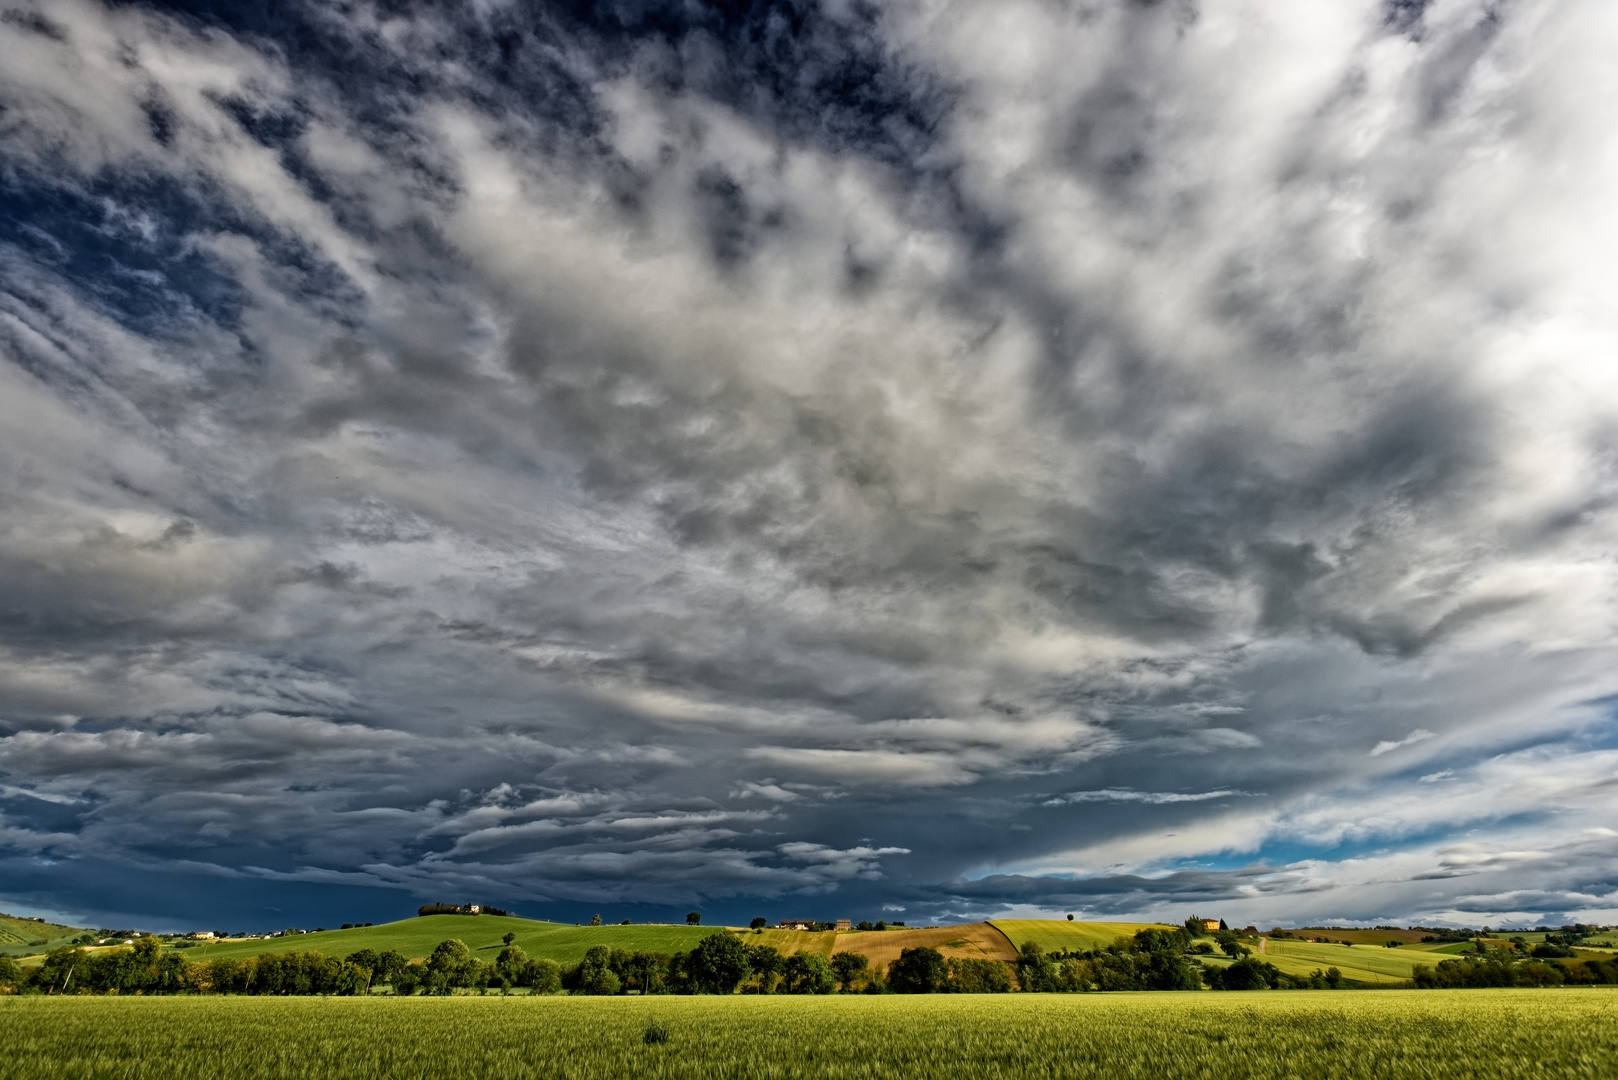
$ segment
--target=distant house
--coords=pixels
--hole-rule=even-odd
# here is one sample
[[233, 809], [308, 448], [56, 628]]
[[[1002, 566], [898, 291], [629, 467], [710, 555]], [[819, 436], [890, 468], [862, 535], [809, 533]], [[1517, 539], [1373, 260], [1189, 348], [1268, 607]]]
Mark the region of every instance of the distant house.
[[777, 928], [781, 929], [802, 930], [809, 930], [815, 921], [806, 919], [782, 919], [777, 924]]
[[216, 937], [215, 933], [211, 931], [196, 931], [188, 935], [191, 939], [204, 940], [211, 940]]
[[853, 926], [851, 919], [844, 918], [836, 921], [835, 928], [838, 932], [845, 931], [851, 931]]
[[1220, 919], [1203, 919], [1202, 921], [1205, 931], [1210, 932], [1218, 931], [1220, 927]]

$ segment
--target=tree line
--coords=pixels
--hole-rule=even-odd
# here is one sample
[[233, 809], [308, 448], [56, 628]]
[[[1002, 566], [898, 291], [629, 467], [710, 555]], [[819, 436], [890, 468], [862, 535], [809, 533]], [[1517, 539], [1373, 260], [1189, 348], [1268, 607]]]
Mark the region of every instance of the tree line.
[[[396, 951], [360, 950], [340, 959], [313, 952], [271, 952], [244, 959], [219, 957], [191, 962], [147, 935], [129, 946], [92, 952], [77, 946], [58, 948], [30, 971], [0, 956], [0, 992], [157, 994], [220, 993], [253, 995], [366, 994], [382, 989], [401, 995], [520, 989], [542, 994], [567, 991], [579, 995], [913, 993], [1081, 992], [1120, 991], [1322, 989], [1349, 985], [1335, 967], [1305, 976], [1287, 974], [1254, 956], [1234, 932], [1217, 932], [1214, 942], [1232, 961], [1222, 966], [1198, 963], [1214, 947], [1198, 940], [1188, 927], [1152, 927], [1092, 950], [1047, 952], [1034, 942], [1024, 943], [1015, 961], [947, 957], [928, 947], [907, 948], [884, 969], [859, 953], [782, 952], [769, 945], [750, 946], [736, 934], [717, 929], [690, 950], [671, 954], [594, 946], [572, 966], [528, 956], [509, 932], [492, 960], [481, 959], [459, 939], [444, 940], [424, 959], [411, 961]], [[1415, 969], [1414, 987], [1537, 986], [1618, 982], [1618, 962], [1599, 959], [1552, 961], [1500, 946]]]

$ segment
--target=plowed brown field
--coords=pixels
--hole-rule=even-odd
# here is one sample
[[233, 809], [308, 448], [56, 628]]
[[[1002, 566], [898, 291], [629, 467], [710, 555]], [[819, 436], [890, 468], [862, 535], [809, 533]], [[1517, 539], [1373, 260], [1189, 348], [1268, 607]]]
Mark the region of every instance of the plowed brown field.
[[975, 923], [936, 928], [841, 932], [836, 935], [834, 951], [864, 954], [873, 967], [885, 968], [900, 955], [902, 948], [931, 947], [947, 957], [964, 957], [1015, 961], [1017, 954], [1008, 938], [988, 923]]

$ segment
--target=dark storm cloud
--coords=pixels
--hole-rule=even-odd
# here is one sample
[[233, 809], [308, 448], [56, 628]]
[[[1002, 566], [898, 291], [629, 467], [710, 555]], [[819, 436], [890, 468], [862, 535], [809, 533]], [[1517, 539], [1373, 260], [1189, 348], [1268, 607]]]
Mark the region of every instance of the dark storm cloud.
[[423, 898], [474, 895], [536, 914], [815, 904], [968, 916], [1008, 909], [1168, 915], [1193, 902], [1238, 904], [1251, 920], [1454, 918], [1610, 911], [1610, 453], [1604, 112], [1580, 79], [1613, 31], [1598, 8], [1352, 3], [1302, 11], [1166, 4], [357, 5], [102, 5], [77, 1], [13, 10], [0, 25], [0, 431], [0, 831], [14, 903], [151, 921], [165, 873], [260, 925], [322, 920], [322, 902], [384, 914]]

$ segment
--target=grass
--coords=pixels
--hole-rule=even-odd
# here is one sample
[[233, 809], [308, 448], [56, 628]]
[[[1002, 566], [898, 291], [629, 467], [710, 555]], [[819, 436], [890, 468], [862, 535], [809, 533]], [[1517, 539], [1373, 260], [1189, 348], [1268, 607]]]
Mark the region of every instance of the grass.
[[85, 933], [82, 929], [50, 923], [43, 923], [7, 916], [0, 916], [0, 955], [18, 957], [40, 953], [67, 943], [73, 938]]
[[1153, 1080], [1308, 1077], [1354, 1080], [1611, 1077], [1618, 1058], [1618, 990], [1559, 990], [1298, 992], [876, 997], [586, 998], [0, 998], [0, 1080], [190, 1080], [201, 1077], [265, 1080], [500, 1077], [504, 1080], [799, 1078], [1107, 1078]]
[[[379, 952], [392, 949], [410, 958], [426, 957], [441, 940], [459, 938], [477, 955], [490, 960], [503, 947], [502, 936], [509, 931], [516, 935], [514, 942], [531, 956], [549, 958], [568, 965], [580, 961], [589, 947], [599, 944], [631, 950], [671, 953], [692, 948], [702, 938], [714, 932], [716, 927], [652, 924], [587, 927], [510, 917], [482, 915], [431, 915], [375, 926], [266, 939], [227, 942], [185, 949], [188, 961], [223, 956], [242, 958], [277, 951], [313, 951], [341, 958], [366, 947]], [[753, 935], [744, 935], [744, 940], [754, 943]]]
[[1257, 957], [1272, 964], [1285, 974], [1306, 976], [1315, 970], [1336, 967], [1347, 978], [1359, 983], [1402, 983], [1411, 979], [1414, 967], [1418, 965], [1433, 967], [1445, 956], [1410, 947], [1390, 948], [1373, 945], [1349, 946], [1267, 938], [1264, 953]]
[[1059, 920], [994, 920], [989, 924], [1002, 932], [1019, 951], [1025, 942], [1034, 941], [1047, 951], [1081, 951], [1109, 946], [1117, 937], [1130, 937], [1138, 931], [1158, 924], [1127, 922], [1070, 922]]

